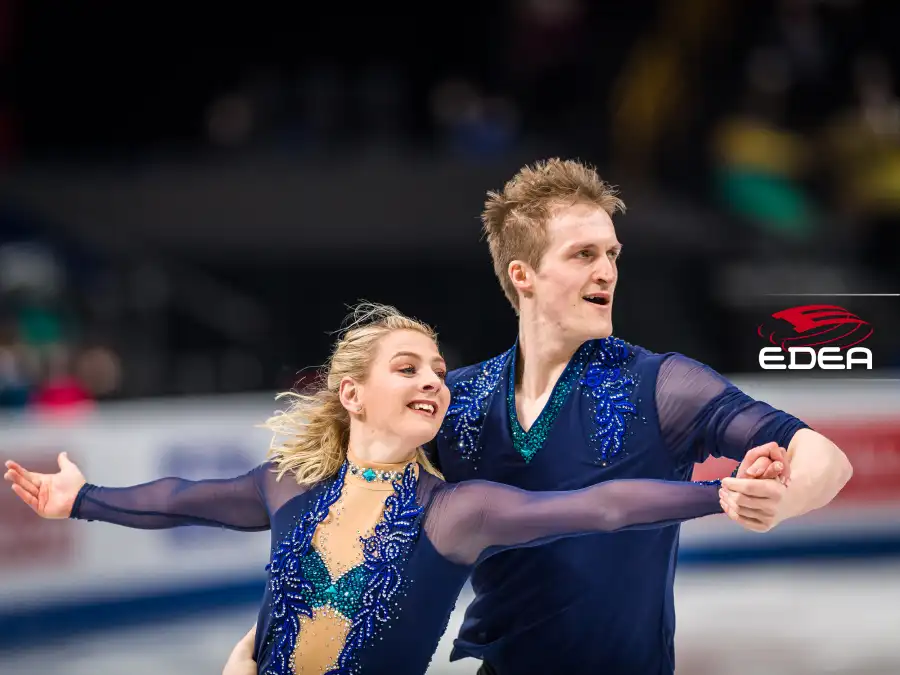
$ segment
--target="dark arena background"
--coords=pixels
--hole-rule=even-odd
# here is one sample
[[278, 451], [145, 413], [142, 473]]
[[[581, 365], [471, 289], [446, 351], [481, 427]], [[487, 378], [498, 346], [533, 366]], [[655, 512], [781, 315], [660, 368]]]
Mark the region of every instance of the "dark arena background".
[[[54, 470], [57, 452], [67, 451], [94, 483], [125, 486], [164, 475], [233, 477], [262, 461], [270, 436], [256, 426], [278, 406], [274, 394], [303, 384], [324, 361], [348, 305], [362, 299], [391, 304], [436, 326], [450, 367], [478, 362], [507, 349], [516, 338], [516, 318], [496, 282], [478, 220], [487, 190], [500, 189], [521, 165], [550, 157], [583, 159], [619, 188], [629, 210], [614, 221], [624, 247], [615, 307], [615, 335], [653, 351], [678, 351], [712, 366], [749, 392], [802, 418], [840, 444], [854, 464], [854, 477], [833, 504], [758, 536], [720, 516], [683, 526], [676, 589], [678, 674], [888, 675], [900, 672], [900, 81], [900, 10], [893, 3], [857, 0], [637, 0], [630, 2], [555, 0], [420, 4], [413, 10], [332, 3], [286, 6], [0, 0], [0, 450], [35, 469]], [[268, 537], [194, 528], [154, 532], [38, 519], [5, 486], [0, 496], [0, 672], [27, 675], [189, 675], [219, 673], [232, 647], [254, 621], [265, 577]], [[772, 315], [811, 304], [852, 320], [873, 367], [825, 369], [815, 346], [811, 368], [762, 368], [760, 351], [802, 331]], [[428, 673], [475, 673], [475, 661], [448, 662], [449, 648], [470, 595], [465, 591]], [[701, 466], [697, 476], [724, 477], [735, 464], [725, 460]]]

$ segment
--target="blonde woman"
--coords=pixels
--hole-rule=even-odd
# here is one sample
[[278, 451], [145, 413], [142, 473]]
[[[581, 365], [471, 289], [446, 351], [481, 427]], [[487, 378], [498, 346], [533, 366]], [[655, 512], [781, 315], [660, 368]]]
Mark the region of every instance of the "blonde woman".
[[258, 620], [253, 656], [260, 673], [360, 673], [421, 674], [426, 670], [461, 589], [475, 563], [508, 548], [538, 545], [556, 538], [645, 526], [661, 526], [721, 511], [717, 485], [647, 480], [612, 481], [576, 491], [535, 493], [482, 480], [449, 485], [439, 477], [420, 447], [436, 435], [449, 405], [450, 394], [444, 383], [446, 369], [431, 328], [388, 307], [364, 306], [335, 346], [322, 388], [311, 396], [292, 394], [292, 406], [267, 422], [275, 434], [269, 461], [245, 475], [229, 480], [187, 481], [172, 477], [129, 488], [105, 488], [88, 484], [76, 466], [61, 455], [59, 474], [35, 474], [10, 461], [6, 475], [17, 495], [43, 517], [106, 521], [134, 528], [151, 529], [200, 524], [250, 531], [271, 529], [272, 545], [267, 589]]

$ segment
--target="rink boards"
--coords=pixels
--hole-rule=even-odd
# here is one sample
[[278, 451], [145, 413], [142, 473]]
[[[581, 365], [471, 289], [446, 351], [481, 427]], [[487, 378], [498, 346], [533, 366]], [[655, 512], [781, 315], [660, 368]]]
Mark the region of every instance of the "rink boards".
[[[30, 635], [106, 627], [140, 619], [252, 602], [261, 596], [268, 550], [268, 533], [247, 534], [197, 527], [142, 532], [100, 523], [41, 520], [4, 488], [0, 498], [0, 647]], [[786, 381], [767, 378], [734, 380], [748, 393], [795, 414], [836, 441], [852, 459], [855, 477], [835, 502], [820, 511], [784, 524], [764, 536], [742, 530], [721, 515], [683, 525], [679, 564], [729, 564], [767, 559], [782, 561], [813, 557], [868, 557], [900, 554], [900, 381]], [[268, 396], [237, 396], [202, 399], [178, 399], [109, 404], [89, 413], [62, 418], [3, 417], [0, 453], [37, 470], [55, 471], [57, 453], [66, 450], [92, 483], [111, 486], [136, 484], [170, 474], [190, 478], [235, 476], [260, 463], [270, 438], [266, 431], [255, 427], [277, 408], [276, 402]], [[727, 476], [736, 464], [727, 460], [711, 460], [696, 471], [695, 479]]]

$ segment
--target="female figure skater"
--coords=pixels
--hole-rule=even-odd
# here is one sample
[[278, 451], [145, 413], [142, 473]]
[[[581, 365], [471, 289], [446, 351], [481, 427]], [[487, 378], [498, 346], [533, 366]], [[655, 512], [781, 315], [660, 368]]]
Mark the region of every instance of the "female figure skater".
[[78, 468], [62, 455], [58, 474], [33, 474], [14, 462], [6, 463], [13, 491], [42, 517], [98, 520], [146, 530], [198, 524], [250, 531], [272, 529], [272, 547], [264, 602], [259, 614], [253, 655], [260, 674], [273, 675], [299, 673], [420, 675], [426, 671], [460, 591], [475, 563], [507, 548], [538, 545], [560, 537], [668, 524], [721, 512], [717, 483], [688, 483], [647, 480], [612, 481], [569, 492], [531, 492], [486, 481], [445, 484], [419, 447], [436, 436], [449, 404], [449, 392], [443, 381], [446, 369], [432, 329], [387, 307], [369, 306], [335, 345], [324, 386], [312, 396], [293, 395], [293, 405], [266, 423], [275, 433], [268, 462], [235, 479], [194, 481], [168, 478], [128, 488], [105, 488], [87, 483]]

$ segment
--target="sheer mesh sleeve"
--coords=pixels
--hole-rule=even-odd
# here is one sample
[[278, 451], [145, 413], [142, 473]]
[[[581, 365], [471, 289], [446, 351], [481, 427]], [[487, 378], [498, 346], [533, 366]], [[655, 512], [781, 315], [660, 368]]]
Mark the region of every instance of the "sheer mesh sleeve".
[[807, 425], [795, 417], [747, 395], [709, 367], [681, 355], [673, 355], [665, 360], [660, 368], [656, 386], [656, 403], [662, 436], [668, 448], [683, 463], [703, 462], [710, 455], [717, 457], [724, 456], [740, 461], [749, 449], [773, 440], [786, 449], [795, 432]]
[[533, 492], [506, 485], [479, 480], [444, 486], [434, 498], [425, 525], [426, 532], [437, 550], [446, 558], [462, 564], [473, 564], [504, 549], [539, 545], [563, 537], [595, 533], [664, 526], [720, 512], [717, 483], [699, 483], [628, 479], [601, 483], [575, 491]]
[[268, 464], [264, 464], [237, 478], [193, 481], [170, 477], [131, 487], [119, 488], [100, 487], [88, 483], [82, 487], [73, 506], [70, 518], [111, 523], [139, 529], [159, 529], [190, 525], [202, 525], [244, 531], [259, 531], [269, 529], [269, 515], [263, 485], [267, 480]]

